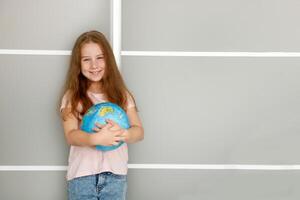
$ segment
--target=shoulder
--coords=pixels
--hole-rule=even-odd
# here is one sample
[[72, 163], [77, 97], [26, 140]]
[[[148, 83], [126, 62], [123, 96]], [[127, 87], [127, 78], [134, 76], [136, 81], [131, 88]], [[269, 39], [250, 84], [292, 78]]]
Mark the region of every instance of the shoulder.
[[137, 107], [136, 106], [135, 100], [133, 96], [130, 92], [126, 92], [126, 98], [127, 104], [126, 108], [128, 109], [133, 107]]
[[72, 94], [70, 90], [67, 90], [64, 94], [61, 100], [60, 112], [61, 111], [65, 108], [70, 107], [71, 107], [71, 94]]
[[[65, 92], [62, 98], [61, 103], [60, 110], [61, 116], [64, 122], [65, 121], [68, 119], [74, 119], [78, 120], [77, 119], [74, 115], [72, 111], [72, 104], [71, 100], [72, 96], [72, 92], [69, 90]], [[78, 112], [78, 107], [80, 106], [77, 106], [76, 112]]]

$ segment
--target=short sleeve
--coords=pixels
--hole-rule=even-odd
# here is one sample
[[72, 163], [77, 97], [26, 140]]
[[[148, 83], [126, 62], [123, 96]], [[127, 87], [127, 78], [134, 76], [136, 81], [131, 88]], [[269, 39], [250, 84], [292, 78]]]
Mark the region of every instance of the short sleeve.
[[71, 108], [70, 97], [70, 92], [66, 92], [63, 97], [61, 101], [60, 111], [61, 113], [63, 109], [67, 107], [70, 108]]
[[134, 101], [132, 97], [128, 92], [127, 95], [127, 109], [131, 108], [136, 106]]

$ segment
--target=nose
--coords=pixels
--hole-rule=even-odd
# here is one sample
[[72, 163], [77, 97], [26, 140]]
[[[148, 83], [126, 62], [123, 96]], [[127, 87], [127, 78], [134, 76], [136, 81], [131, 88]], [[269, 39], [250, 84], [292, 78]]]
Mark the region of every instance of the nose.
[[94, 69], [99, 67], [99, 62], [98, 64], [97, 60], [92, 60], [91, 67], [92, 68]]

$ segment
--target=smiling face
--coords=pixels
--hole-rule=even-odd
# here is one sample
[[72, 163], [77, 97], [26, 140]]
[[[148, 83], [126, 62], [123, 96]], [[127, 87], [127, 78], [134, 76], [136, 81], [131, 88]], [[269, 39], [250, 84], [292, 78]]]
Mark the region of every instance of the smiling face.
[[97, 84], [102, 78], [104, 74], [105, 70], [105, 62], [103, 53], [100, 47], [97, 43], [91, 42], [84, 44], [81, 49], [81, 72], [88, 80], [92, 82], [92, 84]]

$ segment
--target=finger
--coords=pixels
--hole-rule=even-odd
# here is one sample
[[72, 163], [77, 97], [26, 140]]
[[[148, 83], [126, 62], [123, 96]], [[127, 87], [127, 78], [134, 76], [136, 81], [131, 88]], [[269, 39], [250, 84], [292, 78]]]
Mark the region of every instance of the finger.
[[98, 122], [97, 123], [96, 121], [95, 126], [100, 129], [105, 127], [106, 124], [102, 124]]
[[113, 126], [111, 124], [105, 123], [107, 124], [102, 125], [104, 124], [101, 124], [101, 129], [109, 129]]
[[114, 140], [117, 142], [120, 142], [125, 141], [125, 137], [123, 136], [115, 136]]
[[116, 141], [111, 144], [115, 146], [120, 144], [119, 143], [119, 142]]
[[114, 126], [115, 125], [119, 125], [117, 123], [110, 119], [106, 119], [106, 122]]
[[105, 126], [105, 128], [111, 128], [113, 125], [109, 123], [108, 122]]
[[114, 136], [119, 137], [122, 135], [123, 135], [124, 131], [124, 129], [117, 129], [119, 130], [114, 130], [113, 132]]
[[120, 136], [118, 139], [119, 142], [123, 142], [121, 141], [125, 142], [125, 137], [124, 136]]
[[95, 127], [94, 127], [93, 130], [94, 132], [98, 132], [102, 129]]
[[117, 123], [112, 120], [107, 120], [107, 124], [108, 123], [112, 125], [111, 127], [111, 131], [112, 130], [116, 131], [121, 129], [121, 128]]

